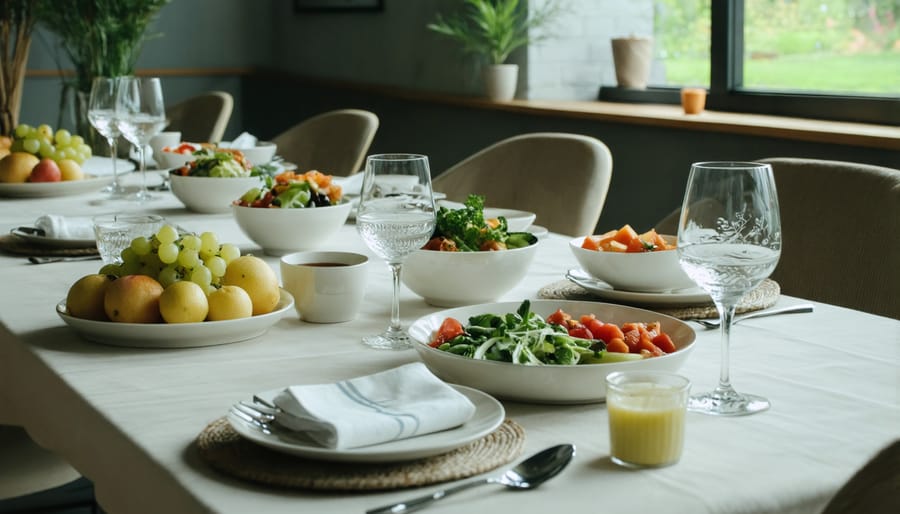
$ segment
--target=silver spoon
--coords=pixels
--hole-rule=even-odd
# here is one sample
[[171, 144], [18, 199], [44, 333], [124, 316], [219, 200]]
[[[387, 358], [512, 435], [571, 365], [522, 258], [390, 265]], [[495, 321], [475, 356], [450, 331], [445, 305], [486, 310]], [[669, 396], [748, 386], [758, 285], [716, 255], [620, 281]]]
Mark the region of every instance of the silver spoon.
[[[735, 316], [733, 323], [752, 318], [791, 313], [802, 313], [813, 312], [814, 308], [813, 304], [800, 304], [796, 305], [773, 309], [755, 311], [740, 315]], [[709, 329], [715, 329], [720, 327], [720, 320], [691, 319], [695, 322]]]
[[26, 259], [33, 264], [43, 264], [59, 262], [69, 262], [93, 260], [98, 260], [102, 257], [98, 255], [85, 255], [87, 256], [57, 257], [52, 257], [30, 256]]
[[510, 488], [523, 490], [534, 488], [561, 472], [568, 465], [575, 453], [575, 447], [570, 444], [563, 444], [548, 448], [532, 456], [498, 476], [469, 481], [450, 488], [395, 504], [385, 506], [366, 511], [366, 514], [405, 513], [420, 509], [432, 502], [469, 488], [486, 484], [501, 484]]

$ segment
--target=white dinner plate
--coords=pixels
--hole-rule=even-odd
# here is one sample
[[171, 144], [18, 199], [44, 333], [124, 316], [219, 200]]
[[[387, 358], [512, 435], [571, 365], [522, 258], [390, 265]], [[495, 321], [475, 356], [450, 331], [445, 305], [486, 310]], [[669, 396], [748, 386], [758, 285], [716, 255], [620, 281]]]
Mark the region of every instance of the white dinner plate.
[[38, 229], [31, 227], [18, 227], [10, 231], [10, 233], [30, 243], [48, 247], [59, 248], [90, 248], [96, 245], [95, 239], [65, 239], [48, 237], [37, 232]]
[[577, 268], [572, 268], [566, 274], [566, 278], [572, 282], [580, 286], [599, 298], [607, 300], [656, 306], [679, 305], [677, 306], [708, 304], [712, 302], [710, 296], [700, 288], [694, 288], [665, 292], [652, 293], [648, 292], [638, 292], [615, 290], [608, 284], [591, 276], [586, 272]]
[[[246, 421], [232, 414], [228, 415], [227, 419], [235, 430], [244, 437], [256, 443], [277, 451], [297, 456], [321, 460], [349, 462], [395, 462], [423, 458], [448, 452], [478, 439], [494, 431], [505, 419], [505, 410], [497, 400], [487, 394], [472, 388], [456, 385], [450, 385], [455, 389], [466, 396], [476, 407], [475, 413], [471, 419], [459, 427], [391, 442], [363, 447], [344, 449], [330, 449], [319, 446], [314, 443], [279, 435], [262, 433]], [[261, 398], [270, 402], [281, 390], [276, 390], [257, 394]]]
[[242, 341], [256, 337], [266, 332], [268, 328], [277, 323], [286, 312], [293, 307], [294, 300], [290, 293], [281, 288], [280, 300], [272, 312], [247, 318], [219, 321], [207, 321], [196, 323], [177, 323], [173, 324], [161, 323], [125, 323], [89, 320], [72, 317], [67, 313], [65, 300], [59, 302], [56, 307], [57, 313], [66, 323], [87, 340], [115, 346], [145, 348], [184, 348], [220, 345]]
[[[90, 157], [82, 166], [85, 176], [83, 180], [62, 181], [58, 182], [16, 183], [0, 183], [0, 196], [28, 198], [66, 196], [94, 192], [98, 191], [112, 181], [112, 159], [104, 157]], [[118, 173], [134, 170], [134, 164], [128, 161], [117, 159]]]
[[530, 403], [569, 404], [589, 403], [604, 401], [606, 396], [605, 377], [614, 371], [656, 371], [677, 372], [693, 350], [697, 332], [684, 321], [652, 311], [629, 306], [589, 301], [543, 300], [530, 300], [530, 309], [545, 319], [559, 308], [576, 319], [587, 314], [593, 314], [603, 322], [621, 325], [627, 322], [659, 322], [663, 331], [669, 335], [677, 350], [661, 356], [626, 361], [591, 364], [563, 365], [556, 364], [528, 365], [488, 360], [478, 360], [430, 347], [429, 343], [446, 318], [451, 317], [466, 325], [471, 317], [490, 313], [500, 316], [517, 311], [522, 302], [505, 302], [466, 306], [439, 311], [422, 317], [411, 324], [408, 331], [419, 357], [434, 374], [446, 382], [470, 386], [500, 398]]

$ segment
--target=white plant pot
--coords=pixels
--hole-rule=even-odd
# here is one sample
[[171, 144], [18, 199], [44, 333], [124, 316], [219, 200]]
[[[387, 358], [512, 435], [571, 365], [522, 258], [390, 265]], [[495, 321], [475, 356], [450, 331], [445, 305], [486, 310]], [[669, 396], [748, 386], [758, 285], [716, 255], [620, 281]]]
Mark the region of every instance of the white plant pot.
[[486, 96], [491, 100], [496, 101], [508, 101], [513, 99], [516, 91], [518, 72], [518, 64], [501, 64], [487, 66], [484, 71], [485, 89]]
[[651, 67], [653, 46], [652, 39], [635, 37], [611, 39], [617, 82], [619, 87], [639, 89], [646, 89]]

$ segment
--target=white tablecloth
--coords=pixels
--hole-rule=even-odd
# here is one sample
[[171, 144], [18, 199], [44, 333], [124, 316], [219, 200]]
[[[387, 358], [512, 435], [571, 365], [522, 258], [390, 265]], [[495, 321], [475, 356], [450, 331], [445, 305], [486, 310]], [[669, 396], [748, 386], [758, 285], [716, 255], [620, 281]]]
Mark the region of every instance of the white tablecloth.
[[[0, 422], [24, 425], [39, 442], [67, 457], [83, 474], [95, 482], [98, 501], [111, 513], [245, 512], [286, 513], [358, 512], [438, 488], [363, 494], [334, 494], [270, 489], [223, 476], [206, 467], [191, 445], [205, 425], [223, 415], [230, 404], [254, 392], [300, 382], [324, 382], [361, 375], [417, 360], [415, 351], [377, 351], [362, 346], [360, 336], [382, 330], [389, 319], [390, 274], [374, 255], [365, 305], [357, 321], [331, 325], [306, 324], [292, 311], [263, 337], [242, 343], [194, 349], [146, 350], [104, 346], [82, 340], [57, 317], [54, 308], [74, 280], [99, 268], [99, 261], [32, 265], [23, 258], [0, 255], [0, 329]], [[817, 303], [815, 313], [744, 321], [733, 333], [732, 380], [738, 390], [766, 395], [773, 403], [771, 410], [751, 417], [719, 418], [688, 414], [685, 455], [678, 465], [656, 470], [626, 471], [610, 463], [605, 405], [554, 406], [504, 402], [508, 415], [526, 429], [526, 455], [560, 442], [575, 442], [578, 456], [563, 474], [532, 492], [516, 493], [495, 487], [451, 497], [430, 508], [435, 512], [587, 512], [746, 513], [819, 511], [840, 485], [881, 448], [900, 436], [900, 331], [899, 321]], [[0, 199], [1, 230], [29, 224], [46, 212], [82, 215], [120, 210], [149, 209], [193, 230], [210, 230], [248, 250], [254, 247], [227, 215], [202, 215], [186, 212], [169, 193], [155, 193], [161, 197], [144, 206], [109, 201], [99, 194], [47, 199]], [[535, 297], [539, 287], [561, 279], [565, 270], [577, 265], [561, 236], [544, 239], [528, 278], [500, 300], [513, 301]], [[682, 370], [697, 391], [712, 388], [718, 378], [719, 333], [698, 329], [697, 347]], [[435, 310], [404, 287], [400, 313], [406, 323]], [[326, 247], [369, 253], [349, 224]], [[277, 258], [265, 258], [278, 271]], [[780, 305], [799, 301], [785, 296]]]

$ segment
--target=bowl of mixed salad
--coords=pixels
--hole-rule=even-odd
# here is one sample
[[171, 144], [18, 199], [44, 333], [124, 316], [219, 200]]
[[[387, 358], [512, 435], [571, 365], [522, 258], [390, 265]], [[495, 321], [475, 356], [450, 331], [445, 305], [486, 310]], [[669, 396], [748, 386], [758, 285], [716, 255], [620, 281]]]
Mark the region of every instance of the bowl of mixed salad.
[[419, 356], [432, 372], [447, 382], [469, 386], [505, 399], [541, 403], [586, 403], [603, 401], [605, 397], [605, 377], [614, 371], [637, 370], [677, 372], [693, 349], [696, 332], [683, 321], [651, 311], [627, 306], [594, 302], [557, 300], [527, 300], [523, 301], [474, 305], [445, 310], [422, 317], [410, 326], [409, 333]]
[[189, 210], [202, 213], [214, 213], [227, 212], [231, 207], [233, 200], [252, 188], [260, 186], [266, 173], [265, 169], [252, 167], [239, 151], [202, 147], [191, 153], [191, 160], [169, 172], [172, 192]]
[[260, 184], [240, 194], [232, 204], [233, 214], [241, 230], [252, 240], [261, 247], [266, 254], [278, 256], [297, 251], [315, 249], [338, 232], [346, 221], [352, 205], [345, 200], [340, 186], [333, 182], [332, 177], [315, 170], [302, 173], [286, 171], [273, 176], [265, 176]]
[[437, 211], [435, 233], [425, 246], [409, 255], [404, 263], [401, 278], [404, 284], [430, 304], [437, 306], [454, 306], [493, 301], [507, 293], [523, 279], [535, 257], [538, 244], [538, 238], [529, 232], [513, 232], [508, 229], [507, 221], [504, 217], [484, 219], [484, 196], [470, 195], [460, 209], [452, 209], [441, 205]]

